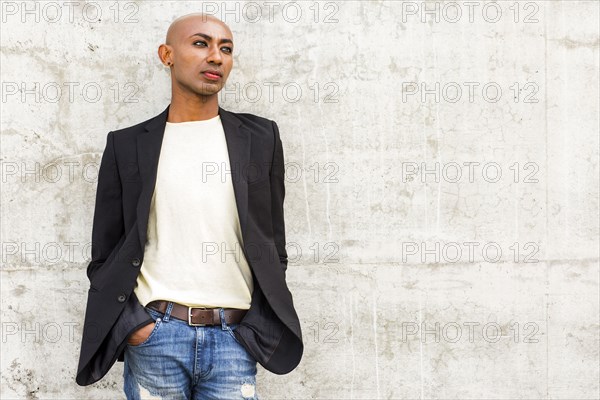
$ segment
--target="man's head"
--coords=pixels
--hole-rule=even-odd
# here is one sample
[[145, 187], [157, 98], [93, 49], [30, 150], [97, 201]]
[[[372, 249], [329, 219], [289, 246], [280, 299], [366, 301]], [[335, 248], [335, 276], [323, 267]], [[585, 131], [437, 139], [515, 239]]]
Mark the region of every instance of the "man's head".
[[[225, 23], [213, 16], [200, 13], [194, 13], [185, 15], [174, 20], [171, 24], [167, 32], [165, 44], [161, 44], [158, 49], [158, 55], [163, 63], [171, 68], [173, 92], [184, 95], [211, 96], [216, 95], [223, 87], [233, 66], [233, 34]], [[221, 75], [216, 76], [209, 71], [211, 71]]]

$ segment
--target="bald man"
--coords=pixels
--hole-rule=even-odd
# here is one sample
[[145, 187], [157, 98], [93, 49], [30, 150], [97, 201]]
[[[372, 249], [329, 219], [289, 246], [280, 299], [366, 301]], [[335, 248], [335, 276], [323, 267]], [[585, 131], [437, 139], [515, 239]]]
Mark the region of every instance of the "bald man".
[[300, 324], [285, 278], [287, 260], [283, 203], [285, 194], [283, 148], [275, 121], [247, 113], [231, 113], [219, 107], [217, 94], [224, 86], [233, 66], [233, 35], [228, 26], [213, 16], [195, 13], [175, 19], [168, 29], [165, 42], [158, 47], [158, 57], [171, 73], [171, 103], [161, 114], [139, 124], [109, 133], [99, 172], [92, 236], [92, 260], [86, 269], [90, 283], [77, 381], [81, 385], [93, 384], [104, 376], [116, 360], [124, 362], [124, 391], [128, 399], [154, 398], [175, 399], [258, 399], [256, 384], [257, 363], [276, 374], [287, 374], [299, 364], [303, 350]]

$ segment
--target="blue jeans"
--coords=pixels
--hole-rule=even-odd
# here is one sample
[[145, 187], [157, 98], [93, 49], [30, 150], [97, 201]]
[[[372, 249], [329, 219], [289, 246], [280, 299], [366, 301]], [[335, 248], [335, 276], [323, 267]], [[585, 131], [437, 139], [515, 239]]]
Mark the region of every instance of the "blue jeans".
[[191, 326], [185, 321], [171, 317], [172, 303], [170, 303], [164, 313], [145, 307], [156, 323], [154, 328], [146, 340], [137, 345], [127, 344], [124, 353], [124, 390], [128, 400], [156, 399], [181, 400], [200, 400], [259, 399], [255, 388], [257, 367], [257, 362], [236, 339], [233, 332], [239, 324], [225, 322], [222, 308], [220, 311], [222, 324], [203, 326]]

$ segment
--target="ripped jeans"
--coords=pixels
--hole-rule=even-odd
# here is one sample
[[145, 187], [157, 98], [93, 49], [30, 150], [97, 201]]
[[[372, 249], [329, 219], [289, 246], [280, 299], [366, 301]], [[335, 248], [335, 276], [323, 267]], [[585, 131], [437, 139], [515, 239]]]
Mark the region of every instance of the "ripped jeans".
[[220, 309], [222, 323], [220, 325], [190, 326], [187, 322], [171, 317], [172, 302], [169, 304], [164, 314], [147, 307], [146, 309], [156, 322], [154, 328], [146, 340], [137, 345], [127, 344], [124, 353], [124, 391], [128, 400], [162, 399], [167, 400], [200, 400], [259, 399], [255, 388], [257, 367], [257, 362], [236, 339], [233, 332], [239, 323], [225, 323], [223, 316], [223, 309]]

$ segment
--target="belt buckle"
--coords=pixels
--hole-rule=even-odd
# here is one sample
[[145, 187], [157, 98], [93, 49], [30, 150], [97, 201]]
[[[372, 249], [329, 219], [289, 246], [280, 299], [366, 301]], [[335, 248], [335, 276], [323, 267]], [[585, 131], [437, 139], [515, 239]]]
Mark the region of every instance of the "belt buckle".
[[198, 324], [192, 323], [191, 319], [192, 315], [192, 308], [207, 309], [207, 307], [188, 307], [188, 324], [192, 326], [205, 326], [208, 324]]

